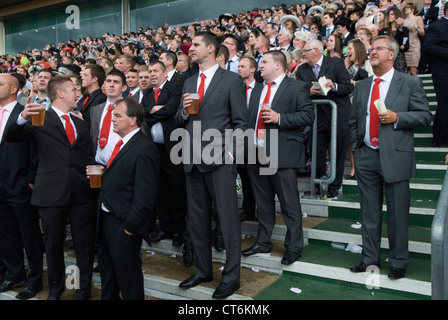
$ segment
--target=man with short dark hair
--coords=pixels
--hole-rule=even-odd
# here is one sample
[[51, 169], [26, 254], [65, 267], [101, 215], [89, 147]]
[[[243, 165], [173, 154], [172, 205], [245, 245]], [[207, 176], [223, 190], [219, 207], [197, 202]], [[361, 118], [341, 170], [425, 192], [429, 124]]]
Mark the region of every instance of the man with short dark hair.
[[186, 76], [184, 76], [178, 73], [175, 68], [177, 64], [178, 58], [175, 52], [171, 51], [165, 51], [160, 54], [159, 61], [161, 61], [165, 66], [167, 73], [167, 80], [171, 82], [179, 84], [183, 84], [186, 78]]
[[76, 292], [75, 299], [86, 300], [90, 298], [93, 264], [96, 221], [97, 193], [91, 188], [85, 174], [86, 165], [94, 163], [92, 146], [87, 123], [75, 116], [71, 116], [70, 112], [76, 109], [76, 94], [74, 85], [69, 77], [57, 75], [48, 82], [47, 92], [52, 104], [45, 114], [44, 126], [33, 126], [29, 120], [41, 109], [41, 105], [36, 103], [27, 103], [24, 109], [15, 121], [11, 122], [5, 135], [6, 141], [17, 142], [23, 142], [30, 138], [36, 140], [39, 154], [39, 162], [38, 171], [32, 196], [31, 203], [39, 208], [47, 259], [49, 292], [48, 300], [58, 300], [65, 288], [65, 275], [64, 246], [66, 225], [68, 219], [70, 225], [76, 254], [76, 264], [79, 269], [80, 285]]
[[[201, 32], [193, 40], [190, 52], [193, 62], [198, 63], [200, 71], [196, 76], [189, 77], [184, 83], [182, 108], [178, 111], [176, 118], [178, 125], [185, 128], [189, 135], [193, 138], [193, 125], [201, 121], [203, 131], [210, 127], [221, 134], [223, 138], [213, 143], [221, 147], [222, 153], [218, 154], [220, 160], [210, 164], [202, 158], [202, 153], [208, 144], [204, 141], [199, 143], [199, 148], [193, 147], [193, 139], [185, 146], [191, 150], [189, 159], [184, 159], [184, 169], [186, 173], [188, 205], [187, 218], [187, 228], [190, 232], [197, 270], [191, 277], [180, 283], [180, 288], [187, 289], [212, 280], [213, 276], [211, 249], [211, 233], [212, 201], [215, 202], [224, 238], [226, 257], [221, 283], [213, 294], [213, 298], [224, 298], [233, 294], [240, 287], [241, 236], [235, 184], [236, 176], [236, 165], [227, 160], [229, 156], [225, 151], [230, 147], [224, 137], [225, 131], [229, 129], [238, 129], [245, 130], [247, 125], [247, 110], [244, 89], [244, 84], [241, 77], [237, 74], [220, 68], [216, 61], [220, 45], [218, 37], [210, 32]], [[199, 114], [189, 114], [188, 107], [193, 103], [189, 93], [200, 92]], [[200, 163], [193, 162], [199, 155]]]
[[106, 95], [102, 91], [102, 86], [106, 78], [106, 74], [104, 68], [99, 65], [89, 65], [84, 67], [83, 71], [81, 72], [82, 88], [88, 94], [78, 101], [77, 106], [77, 110], [81, 112], [85, 121], [90, 125], [90, 111], [92, 107], [102, 103], [106, 101]]

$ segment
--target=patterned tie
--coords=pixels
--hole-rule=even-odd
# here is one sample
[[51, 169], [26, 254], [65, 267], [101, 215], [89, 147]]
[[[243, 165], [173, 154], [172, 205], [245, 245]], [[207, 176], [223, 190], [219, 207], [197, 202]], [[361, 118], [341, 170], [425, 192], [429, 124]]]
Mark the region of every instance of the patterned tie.
[[203, 73], [199, 76], [201, 76], [201, 80], [200, 85], [198, 90], [199, 96], [199, 103], [200, 105], [203, 98], [204, 94], [205, 80], [206, 77], [204, 73]]
[[371, 98], [370, 103], [370, 110], [369, 108], [370, 116], [370, 130], [369, 132], [370, 136], [370, 140], [373, 146], [376, 148], [379, 142], [379, 120], [378, 111], [374, 103], [374, 102], [380, 98], [379, 89], [379, 83], [383, 80], [379, 78], [376, 78], [372, 90]]
[[312, 66], [313, 71], [315, 75], [316, 79], [318, 79], [320, 68], [318, 64], [316, 64]]
[[65, 128], [66, 134], [71, 145], [75, 142], [75, 134], [74, 129], [70, 121], [70, 119], [68, 115], [63, 115], [62, 117], [65, 121]]
[[109, 159], [107, 164], [107, 168], [109, 168], [110, 165], [113, 161], [116, 156], [119, 152], [122, 144], [123, 144], [123, 141], [121, 140], [119, 140], [115, 146], [110, 158]]
[[[262, 110], [260, 110], [257, 122], [256, 133], [257, 131], [257, 138], [260, 139], [264, 137], [265, 131], [265, 125], [262, 119], [261, 120]], [[270, 99], [271, 89], [272, 85], [276, 83], [274, 82], [269, 82], [271, 83], [267, 83], [268, 87], [266, 95], [263, 101], [263, 105], [268, 104], [269, 104]]]
[[102, 126], [100, 134], [99, 143], [100, 148], [103, 149], [106, 145], [108, 141], [108, 138], [110, 130], [112, 114], [112, 111], [114, 107], [111, 103], [108, 107], [108, 110], [103, 120]]
[[154, 90], [154, 99], [157, 104], [158, 99], [161, 89], [159, 88], [158, 88]]
[[84, 101], [83, 104], [82, 112], [83, 111], [84, 111], [88, 102], [90, 98], [90, 96], [87, 96]]

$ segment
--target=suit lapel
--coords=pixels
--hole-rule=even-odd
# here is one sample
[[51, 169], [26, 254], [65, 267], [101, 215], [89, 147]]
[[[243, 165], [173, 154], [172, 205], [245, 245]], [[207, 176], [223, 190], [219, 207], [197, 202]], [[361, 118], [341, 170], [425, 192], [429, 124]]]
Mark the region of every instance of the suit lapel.
[[287, 88], [291, 80], [291, 79], [286, 76], [285, 77], [283, 80], [280, 84], [278, 88], [272, 101], [272, 103], [271, 107], [273, 110], [277, 110], [277, 105], [278, 101], [286, 88]]
[[387, 108], [390, 108], [391, 105], [392, 107], [397, 97], [403, 83], [400, 73], [395, 70], [393, 78], [392, 78], [390, 86], [385, 100], [385, 104]]
[[218, 68], [213, 77], [204, 95], [203, 99], [201, 103], [200, 108], [205, 104], [208, 98], [215, 89], [218, 84], [220, 81], [223, 75], [224, 71], [222, 68]]
[[249, 124], [255, 126], [257, 116], [260, 102], [261, 95], [263, 88], [263, 84], [257, 82], [251, 94], [249, 105]]
[[121, 149], [113, 160], [111, 164], [109, 165], [109, 169], [116, 163], [118, 159], [119, 159], [130, 150], [132, 150], [134, 142], [139, 138], [142, 133], [141, 129], [140, 131], [135, 134], [134, 135]]
[[47, 117], [49, 118], [44, 120], [46, 121], [49, 120], [55, 123], [56, 126], [61, 133], [64, 138], [67, 142], [69, 144], [70, 144], [64, 127], [61, 120], [60, 121], [59, 117], [52, 107], [50, 107], [46, 112], [47, 114], [46, 119]]
[[320, 76], [325, 74], [329, 66], [329, 58], [328, 58], [324, 56], [323, 59], [321, 67], [319, 73], [319, 78]]

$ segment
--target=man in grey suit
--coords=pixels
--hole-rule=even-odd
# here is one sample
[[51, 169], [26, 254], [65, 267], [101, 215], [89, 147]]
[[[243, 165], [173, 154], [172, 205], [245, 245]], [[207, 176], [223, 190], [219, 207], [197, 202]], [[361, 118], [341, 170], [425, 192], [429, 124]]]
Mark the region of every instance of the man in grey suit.
[[[425, 93], [419, 79], [393, 70], [394, 58], [399, 50], [397, 42], [389, 36], [380, 36], [373, 39], [370, 56], [370, 60], [374, 75], [356, 84], [350, 121], [351, 133], [351, 145], [354, 156], [356, 174], [359, 190], [362, 218], [362, 240], [363, 246], [361, 263], [349, 269], [353, 272], [365, 272], [369, 266], [380, 266], [381, 223], [383, 199], [383, 188], [385, 192], [387, 209], [387, 224], [389, 244], [389, 261], [390, 265], [389, 278], [396, 279], [404, 277], [406, 268], [409, 262], [408, 239], [408, 218], [410, 206], [410, 194], [409, 179], [415, 175], [416, 169], [414, 150], [414, 128], [429, 125], [432, 119]], [[383, 100], [387, 110], [380, 112], [371, 104], [379, 98]]]
[[[176, 116], [178, 125], [184, 127], [190, 138], [186, 146], [190, 151], [190, 157], [184, 156], [184, 169], [186, 173], [186, 180], [188, 205], [187, 218], [187, 227], [190, 231], [197, 270], [195, 274], [180, 284], [181, 288], [187, 289], [212, 280], [213, 276], [211, 248], [211, 232], [212, 200], [215, 202], [221, 225], [226, 253], [226, 261], [222, 275], [222, 281], [213, 294], [213, 298], [224, 298], [233, 294], [240, 286], [240, 276], [241, 244], [240, 223], [237, 204], [236, 183], [236, 164], [228, 162], [229, 155], [226, 149], [233, 142], [225, 140], [225, 131], [235, 129], [245, 130], [247, 123], [247, 110], [243, 79], [237, 74], [220, 68], [215, 60], [221, 46], [217, 36], [209, 32], [203, 32], [194, 38], [190, 51], [191, 56], [194, 62], [198, 63], [200, 73], [187, 79], [184, 84], [181, 107]], [[193, 103], [189, 93], [202, 93], [198, 114], [189, 114], [188, 107]], [[202, 157], [210, 143], [214, 145], [214, 150], [221, 148], [222, 152], [214, 155], [216, 161], [208, 162]], [[201, 139], [205, 131], [221, 135], [211, 143]], [[200, 132], [195, 132], [200, 125]]]
[[[297, 168], [305, 166], [305, 151], [300, 129], [312, 124], [314, 119], [313, 106], [311, 102], [308, 88], [305, 82], [291, 79], [285, 75], [287, 66], [286, 56], [279, 50], [265, 52], [261, 64], [261, 75], [265, 81], [262, 86], [257, 86], [253, 89], [249, 105], [249, 126], [255, 130], [257, 136], [248, 143], [255, 143], [258, 156], [256, 164], [252, 164], [249, 157], [247, 169], [257, 205], [259, 226], [255, 244], [241, 253], [246, 256], [264, 252], [270, 252], [273, 246], [270, 240], [275, 223], [275, 194], [279, 199], [282, 213], [287, 229], [287, 233], [284, 243], [286, 252], [280, 263], [287, 265], [294, 263], [301, 255], [303, 244], [302, 215], [297, 184]], [[278, 158], [278, 168], [274, 174], [266, 175], [261, 174], [260, 167], [264, 166], [259, 153]], [[277, 144], [278, 154], [273, 149], [271, 144]], [[274, 132], [278, 131], [278, 139], [276, 142]], [[269, 104], [269, 109], [263, 109], [264, 104]], [[264, 129], [259, 126], [260, 121], [264, 123]], [[265, 139], [264, 147], [260, 142]], [[260, 151], [266, 148], [266, 152]]]

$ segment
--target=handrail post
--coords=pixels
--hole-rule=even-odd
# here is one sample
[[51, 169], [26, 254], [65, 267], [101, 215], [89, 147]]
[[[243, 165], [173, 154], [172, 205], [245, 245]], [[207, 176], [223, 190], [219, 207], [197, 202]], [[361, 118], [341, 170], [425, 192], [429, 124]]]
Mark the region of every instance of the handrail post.
[[[317, 100], [312, 100], [314, 106], [314, 110], [315, 116], [313, 126], [312, 148], [311, 165], [311, 188], [310, 193], [313, 198], [315, 195], [315, 189], [314, 185], [319, 182], [321, 189], [328, 190], [328, 185], [334, 181], [336, 177], [336, 161], [337, 139], [337, 106], [335, 102], [331, 100], [325, 99], [319, 99]], [[317, 111], [318, 105], [329, 105], [331, 108], [331, 130], [330, 153], [330, 176], [326, 178], [321, 178], [323, 177], [316, 178], [316, 158], [317, 136], [317, 130], [318, 122]]]

